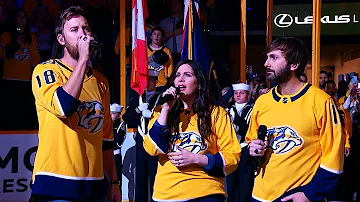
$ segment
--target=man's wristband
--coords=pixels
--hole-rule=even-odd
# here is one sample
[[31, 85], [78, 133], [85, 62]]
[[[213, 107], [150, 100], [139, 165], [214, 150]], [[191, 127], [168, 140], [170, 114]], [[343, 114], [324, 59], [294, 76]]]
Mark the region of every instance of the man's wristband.
[[118, 180], [109, 180], [109, 184], [113, 184], [120, 185], [120, 181]]

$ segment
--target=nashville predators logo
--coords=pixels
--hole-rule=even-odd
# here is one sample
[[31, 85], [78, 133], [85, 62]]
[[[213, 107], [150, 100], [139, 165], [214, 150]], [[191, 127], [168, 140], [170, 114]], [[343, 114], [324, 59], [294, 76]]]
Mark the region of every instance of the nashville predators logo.
[[101, 103], [97, 101], [92, 101], [94, 102], [85, 102], [80, 104], [77, 110], [77, 112], [79, 119], [78, 126], [88, 130], [90, 130], [90, 135], [91, 133], [95, 133], [97, 132], [102, 128], [104, 120], [104, 108]]
[[177, 150], [176, 146], [181, 147], [179, 148], [185, 149], [193, 153], [198, 153], [207, 149], [208, 146], [207, 143], [203, 143], [200, 135], [196, 133], [191, 131], [192, 132], [181, 132], [177, 135], [172, 135], [170, 139], [171, 140], [171, 144], [172, 146], [171, 151], [177, 151]]
[[18, 60], [19, 61], [24, 61], [30, 58], [30, 53], [29, 49], [25, 48], [22, 48], [14, 54], [14, 59]]
[[296, 147], [300, 147], [304, 142], [303, 138], [299, 136], [297, 132], [293, 129], [287, 126], [282, 126], [280, 127], [274, 127], [267, 130], [268, 136], [270, 138], [269, 145], [276, 155], [277, 154], [283, 154], [288, 152], [292, 150]]
[[150, 66], [150, 68], [149, 69], [159, 72], [163, 70], [164, 69], [165, 69], [164, 65], [160, 65], [159, 67], [154, 68]]

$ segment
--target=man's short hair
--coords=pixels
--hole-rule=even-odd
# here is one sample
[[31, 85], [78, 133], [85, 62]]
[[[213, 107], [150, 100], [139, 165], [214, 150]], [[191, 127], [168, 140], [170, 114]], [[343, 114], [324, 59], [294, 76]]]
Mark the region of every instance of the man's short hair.
[[320, 74], [324, 74], [328, 75], [328, 73], [326, 71], [322, 70], [321, 69]]
[[283, 55], [287, 61], [288, 65], [291, 64], [299, 64], [298, 68], [295, 71], [296, 76], [299, 78], [304, 71], [308, 60], [308, 51], [306, 47], [303, 42], [299, 39], [294, 37], [279, 37], [271, 42], [268, 46], [265, 51], [265, 53], [268, 53], [272, 51], [278, 50], [282, 51]]
[[64, 10], [60, 15], [57, 25], [55, 29], [55, 33], [57, 37], [58, 34], [63, 34], [64, 23], [65, 24], [67, 20], [68, 21], [74, 17], [82, 16], [83, 17], [90, 23], [88, 19], [87, 20], [86, 12], [79, 6], [70, 6], [70, 7]]
[[157, 26], [158, 27], [154, 27], [151, 31], [151, 35], [152, 35], [154, 31], [160, 31], [162, 35], [162, 37], [165, 37], [165, 32], [161, 27]]

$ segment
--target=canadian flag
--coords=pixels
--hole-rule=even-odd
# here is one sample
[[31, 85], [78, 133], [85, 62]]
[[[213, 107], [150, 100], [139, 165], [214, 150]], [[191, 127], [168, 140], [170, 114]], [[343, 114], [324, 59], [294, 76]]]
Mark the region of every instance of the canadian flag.
[[148, 16], [146, 0], [132, 0], [132, 67], [131, 84], [131, 88], [137, 92], [140, 96], [143, 93], [147, 85], [148, 76], [148, 72], [147, 52], [146, 47], [145, 24], [145, 20]]

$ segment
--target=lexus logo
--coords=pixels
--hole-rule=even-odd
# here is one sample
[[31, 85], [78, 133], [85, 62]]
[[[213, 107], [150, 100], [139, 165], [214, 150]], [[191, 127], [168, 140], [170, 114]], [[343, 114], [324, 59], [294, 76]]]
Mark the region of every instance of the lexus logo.
[[293, 19], [291, 15], [287, 14], [278, 14], [274, 19], [274, 23], [277, 27], [284, 28], [291, 26], [293, 22]]

